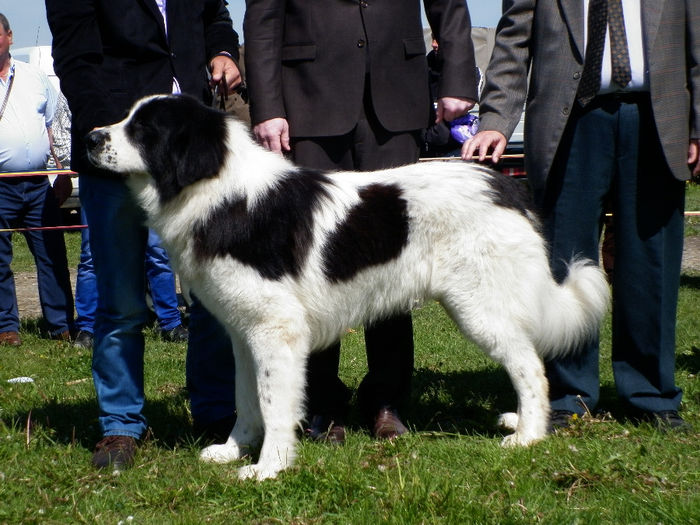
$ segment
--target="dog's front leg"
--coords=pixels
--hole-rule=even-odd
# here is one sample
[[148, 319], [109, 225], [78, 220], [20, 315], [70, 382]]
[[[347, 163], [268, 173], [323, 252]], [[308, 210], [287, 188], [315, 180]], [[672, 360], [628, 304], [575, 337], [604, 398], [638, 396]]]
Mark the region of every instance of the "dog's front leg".
[[226, 443], [208, 446], [201, 451], [200, 458], [207, 462], [226, 463], [240, 458], [250, 453], [251, 449], [259, 443], [263, 435], [263, 423], [260, 411], [257, 390], [257, 384], [254, 361], [246, 343], [236, 337], [232, 337], [236, 370], [235, 384], [237, 417], [236, 422]]
[[306, 339], [287, 336], [279, 339], [271, 338], [253, 350], [256, 372], [258, 400], [265, 433], [258, 463], [242, 467], [239, 471], [240, 479], [253, 478], [260, 480], [275, 477], [279, 472], [291, 466], [296, 456], [296, 427], [302, 416], [303, 398], [305, 381]]

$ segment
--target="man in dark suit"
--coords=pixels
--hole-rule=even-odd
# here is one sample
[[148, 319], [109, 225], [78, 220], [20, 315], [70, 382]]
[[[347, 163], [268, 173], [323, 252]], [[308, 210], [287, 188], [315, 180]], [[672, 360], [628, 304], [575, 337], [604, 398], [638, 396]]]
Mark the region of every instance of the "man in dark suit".
[[[139, 98], [149, 94], [183, 92], [205, 101], [211, 101], [210, 87], [225, 76], [229, 89], [240, 83], [240, 76], [235, 60], [238, 56], [238, 40], [223, 0], [46, 0], [47, 16], [53, 36], [54, 67], [73, 115], [72, 132], [72, 168], [80, 173], [80, 199], [87, 216], [98, 290], [93, 359], [93, 375], [100, 411], [100, 423], [104, 437], [97, 445], [92, 461], [96, 467], [124, 468], [132, 463], [136, 441], [148, 427], [144, 416], [143, 365], [144, 342], [141, 330], [149, 317], [145, 301], [144, 262], [147, 233], [143, 215], [121, 179], [98, 173], [87, 160], [83, 137], [95, 127], [113, 123], [124, 118], [129, 107]], [[210, 315], [196, 301], [191, 311], [187, 377], [195, 424], [201, 428], [221, 423], [230, 431], [234, 409], [232, 377], [218, 377], [220, 359], [233, 360], [228, 339]]]
[[[499, 160], [527, 97], [525, 153], [529, 181], [543, 213], [546, 234], [551, 244], [551, 267], [560, 280], [568, 273], [564, 262], [576, 253], [597, 261], [600, 230], [606, 199], [611, 203], [615, 228], [615, 268], [613, 280], [613, 368], [618, 394], [634, 416], [650, 420], [667, 430], [688, 428], [677, 412], [682, 395], [674, 380], [675, 320], [683, 239], [684, 181], [700, 171], [700, 2], [693, 0], [642, 2], [635, 0], [505, 0], [481, 104], [481, 132], [463, 147], [463, 158], [470, 159], [476, 151], [482, 161], [488, 149], [493, 148], [493, 161]], [[552, 409], [551, 428], [569, 425], [572, 415], [595, 409], [599, 399], [598, 342], [594, 341], [575, 356], [546, 363]]]
[[[392, 0], [330, 0], [318, 3], [301, 0], [248, 0], [245, 18], [246, 69], [249, 86], [251, 118], [257, 140], [272, 151], [291, 153], [297, 164], [320, 169], [344, 169], [368, 171], [417, 161], [419, 133], [428, 123], [430, 96], [419, 0]], [[365, 328], [369, 372], [360, 386], [360, 405], [378, 438], [391, 438], [406, 431], [396, 412], [408, 396], [413, 364], [412, 322], [409, 313]], [[477, 96], [476, 72], [469, 15], [465, 0], [436, 0], [424, 2], [431, 28], [442, 45], [444, 65], [439, 93], [438, 120], [451, 120], [468, 112]], [[338, 442], [344, 441], [343, 417], [348, 397], [347, 389], [337, 377], [340, 344], [312, 356], [309, 363], [308, 391], [311, 437]]]

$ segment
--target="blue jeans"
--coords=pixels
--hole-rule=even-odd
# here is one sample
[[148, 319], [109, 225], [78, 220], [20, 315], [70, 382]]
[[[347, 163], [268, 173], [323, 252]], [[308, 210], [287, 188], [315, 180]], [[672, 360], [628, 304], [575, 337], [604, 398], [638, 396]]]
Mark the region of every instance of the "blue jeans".
[[[181, 324], [181, 320], [175, 286], [175, 277], [170, 266], [168, 255], [160, 245], [160, 240], [155, 232], [149, 230], [146, 249], [145, 270], [155, 313], [161, 330], [170, 330]], [[76, 282], [75, 304], [77, 315], [75, 324], [78, 329], [93, 333], [94, 327], [95, 312], [97, 308], [97, 286], [89, 239], [89, 229], [84, 229], [81, 233], [81, 251]], [[88, 222], [83, 209], [82, 216], [83, 223]]]
[[[144, 265], [148, 231], [144, 224], [144, 216], [122, 180], [94, 175], [80, 175], [80, 196], [90, 230], [90, 244], [95, 270], [98, 297], [94, 331], [93, 376], [100, 411], [99, 419], [103, 435], [123, 435], [139, 438], [146, 431], [147, 423], [142, 411], [144, 403], [144, 382], [143, 373], [144, 341], [142, 329], [148, 318], [148, 309], [145, 300], [146, 284]], [[233, 359], [230, 341], [223, 333], [212, 329], [217, 324], [197, 303], [192, 310], [190, 329], [196, 335], [191, 337], [187, 353], [198, 356], [198, 362], [214, 367], [219, 360]], [[234, 413], [233, 377], [229, 377], [230, 392], [209, 387], [207, 373], [196, 366], [188, 368], [188, 384], [195, 385], [190, 394], [193, 406], [201, 407], [198, 414], [192, 415], [214, 420]]]
[[[542, 207], [546, 235], [551, 245], [550, 263], [556, 278], [563, 279], [566, 274], [566, 263], [575, 253], [598, 261], [598, 249], [605, 202], [609, 202], [612, 209], [615, 232], [612, 322], [612, 364], [618, 396], [635, 414], [679, 409], [682, 393], [675, 383], [675, 326], [683, 240], [684, 183], [673, 178], [666, 164], [653, 121], [648, 97], [640, 95], [625, 102], [610, 96], [597, 97], [585, 110], [577, 109], [571, 118], [545, 188], [535, 188], [535, 195]], [[578, 354], [546, 362], [552, 409], [582, 413], [586, 409], [593, 410], [599, 402], [599, 351], [597, 340], [585, 346]]]
[[[40, 302], [43, 316], [51, 336], [72, 329], [73, 317], [73, 299], [67, 261], [63, 231], [24, 231], [23, 233], [36, 262]], [[0, 180], [0, 228], [53, 226], [60, 225], [60, 211], [47, 176], [4, 179]], [[0, 235], [0, 332], [18, 331], [20, 322], [18, 312], [14, 279], [10, 266], [12, 259], [12, 233], [3, 231]]]

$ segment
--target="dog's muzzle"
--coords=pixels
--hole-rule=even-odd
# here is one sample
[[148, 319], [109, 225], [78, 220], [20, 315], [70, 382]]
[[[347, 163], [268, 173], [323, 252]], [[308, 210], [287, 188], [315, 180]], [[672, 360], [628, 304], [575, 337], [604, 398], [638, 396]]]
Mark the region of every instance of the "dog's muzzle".
[[93, 156], [97, 154], [104, 149], [105, 144], [109, 137], [109, 133], [103, 130], [93, 130], [86, 135], [85, 140], [85, 144], [87, 148], [88, 153]]

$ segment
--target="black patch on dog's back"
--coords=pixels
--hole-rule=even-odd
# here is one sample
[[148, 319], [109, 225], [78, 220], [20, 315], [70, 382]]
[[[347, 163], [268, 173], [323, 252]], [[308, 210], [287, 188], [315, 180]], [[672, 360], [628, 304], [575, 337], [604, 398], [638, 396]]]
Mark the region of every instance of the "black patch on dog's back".
[[283, 178], [250, 209], [250, 203], [244, 198], [226, 201], [216, 208], [206, 222], [197, 223], [194, 228], [194, 248], [196, 257], [205, 265], [208, 258], [227, 255], [257, 270], [265, 279], [278, 280], [286, 275], [298, 275], [311, 247], [313, 231], [313, 213], [320, 199], [327, 194], [326, 188], [331, 182], [321, 171], [296, 169]]
[[326, 276], [332, 282], [347, 281], [363, 269], [390, 261], [398, 256], [408, 241], [409, 222], [406, 202], [399, 187], [395, 185], [372, 184], [358, 191], [362, 201], [351, 209], [346, 219], [331, 236], [323, 248], [322, 257]]
[[519, 212], [529, 220], [531, 221], [537, 214], [533, 200], [525, 184], [510, 177], [497, 172], [495, 172], [484, 177], [491, 189], [487, 193], [495, 205], [506, 208], [512, 209]]
[[199, 180], [216, 176], [221, 170], [225, 160], [227, 131], [226, 115], [214, 109], [205, 106], [186, 94], [155, 98], [146, 102], [137, 109], [127, 124], [126, 129], [127, 135], [140, 152], [148, 169], [155, 182], [162, 203], [167, 202], [178, 194], [185, 187]]

